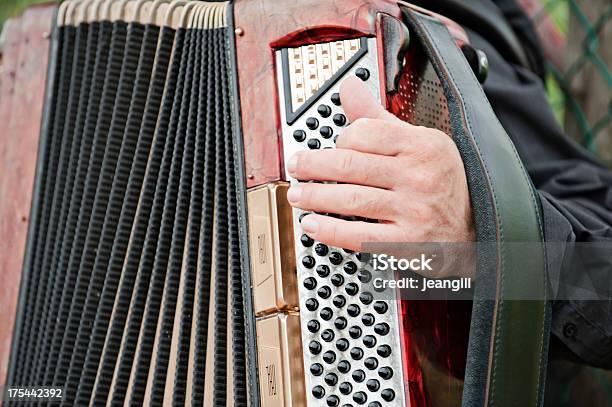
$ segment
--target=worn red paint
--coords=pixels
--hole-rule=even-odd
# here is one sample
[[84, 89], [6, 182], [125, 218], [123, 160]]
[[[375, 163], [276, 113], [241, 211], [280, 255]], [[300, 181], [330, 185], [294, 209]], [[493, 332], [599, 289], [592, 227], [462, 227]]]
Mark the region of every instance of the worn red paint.
[[2, 70], [0, 76], [0, 282], [0, 366], [0, 387], [5, 383], [8, 360], [10, 349], [29, 217], [42, 112], [50, 42], [50, 32], [55, 5], [49, 4], [31, 7], [20, 17], [7, 21], [4, 27], [5, 41], [2, 51]]

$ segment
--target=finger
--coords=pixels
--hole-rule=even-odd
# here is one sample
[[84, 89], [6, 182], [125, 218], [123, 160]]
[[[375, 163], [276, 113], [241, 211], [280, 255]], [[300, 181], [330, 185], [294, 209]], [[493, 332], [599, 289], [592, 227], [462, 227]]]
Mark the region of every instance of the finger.
[[383, 188], [388, 189], [394, 186], [392, 174], [395, 172], [393, 158], [343, 149], [326, 149], [328, 150], [307, 151], [299, 152], [292, 156], [287, 165], [287, 169], [290, 175], [299, 180], [331, 181]]
[[387, 190], [364, 186], [348, 184], [320, 184], [312, 183], [295, 185], [290, 188], [287, 195], [290, 204], [295, 207], [310, 211], [331, 213], [348, 216], [355, 216], [381, 220], [392, 220], [396, 218], [397, 213], [393, 204], [393, 193]]
[[415, 146], [419, 136], [414, 127], [404, 123], [392, 122], [381, 120], [360, 118], [342, 130], [336, 141], [336, 147], [339, 149], [349, 149], [361, 152], [389, 156], [395, 156], [406, 152]]
[[391, 224], [373, 223], [358, 221], [351, 221], [315, 214], [309, 214], [302, 219], [301, 225], [304, 232], [313, 239], [321, 242], [330, 246], [342, 248], [361, 252], [363, 243], [378, 242], [383, 240], [390, 241], [399, 241], [399, 236], [397, 232], [397, 226]]
[[389, 121], [400, 121], [395, 116], [385, 110], [381, 104], [376, 100], [374, 96], [369, 90], [363, 81], [355, 76], [350, 76], [342, 82], [340, 89], [340, 98], [349, 122], [352, 122], [360, 118], [364, 118], [377, 119]]

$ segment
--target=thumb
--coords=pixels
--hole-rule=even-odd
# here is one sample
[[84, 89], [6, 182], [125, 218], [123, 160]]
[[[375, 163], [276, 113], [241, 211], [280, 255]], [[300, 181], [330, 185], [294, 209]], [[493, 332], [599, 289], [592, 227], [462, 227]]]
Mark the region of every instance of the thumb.
[[360, 118], [378, 119], [380, 120], [395, 121], [400, 120], [392, 114], [386, 111], [381, 104], [377, 101], [364, 82], [356, 76], [351, 75], [341, 83], [340, 90], [340, 98], [347, 117], [350, 123]]

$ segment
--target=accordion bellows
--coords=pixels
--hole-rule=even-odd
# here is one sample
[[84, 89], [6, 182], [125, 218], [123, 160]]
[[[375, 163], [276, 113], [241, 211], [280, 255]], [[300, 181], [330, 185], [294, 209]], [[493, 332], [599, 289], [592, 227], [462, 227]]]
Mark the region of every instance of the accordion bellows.
[[[246, 396], [243, 322], [228, 314], [228, 303], [234, 310], [242, 307], [233, 140], [230, 116], [230, 97], [227, 56], [226, 4], [150, 2], [65, 2], [59, 11], [55, 63], [44, 133], [41, 186], [37, 196], [41, 210], [32, 229], [27, 261], [26, 306], [21, 319], [13, 384], [58, 385], [65, 388], [65, 404], [122, 404], [161, 403], [167, 396], [175, 403], [205, 404], [204, 380], [207, 358], [214, 367], [207, 397], [217, 405], [232, 397], [232, 381]], [[228, 350], [235, 356], [228, 366]]]
[[[491, 303], [460, 302], [403, 300], [393, 291], [382, 300], [368, 288], [374, 272], [365, 254], [328, 246], [303, 234], [300, 223], [305, 212], [290, 207], [285, 195], [293, 180], [283, 165], [297, 150], [335, 148], [335, 139], [348, 124], [339, 95], [340, 82], [349, 75], [359, 77], [381, 103], [402, 120], [439, 129], [451, 135], [472, 167], [466, 167], [480, 240], [495, 241], [497, 220], [508, 208], [490, 200], [496, 162], [516, 185], [508, 191], [523, 190], [522, 167], [504, 163], [511, 148], [503, 130], [486, 115], [493, 115], [472, 72], [457, 44], [465, 40], [452, 37], [435, 15], [401, 2], [349, 0], [303, 0], [300, 5], [264, 0], [209, 2], [186, 0], [66, 0], [59, 7], [53, 40], [30, 224], [7, 384], [15, 386], [51, 386], [63, 389], [62, 405], [121, 406], [125, 405], [260, 406], [412, 406], [484, 405], [497, 388], [528, 388], [522, 400], [537, 400], [539, 387], [519, 373], [525, 364], [540, 360], [542, 343], [533, 327], [543, 324], [540, 312], [534, 322], [502, 324], [497, 268], [516, 263], [491, 260], [482, 290], [493, 291]], [[524, 358], [516, 361], [500, 350], [514, 332], [523, 343]], [[441, 62], [447, 56], [457, 62], [458, 82], [448, 75]], [[509, 210], [512, 219], [531, 219], [531, 209], [517, 205], [520, 216]], [[475, 108], [485, 118], [472, 128], [467, 125]], [[459, 89], [481, 92], [465, 104]], [[513, 277], [532, 271], [518, 262]], [[493, 145], [496, 154], [482, 155], [479, 149]], [[500, 202], [510, 199], [498, 188]], [[502, 362], [510, 368], [493, 371]]]

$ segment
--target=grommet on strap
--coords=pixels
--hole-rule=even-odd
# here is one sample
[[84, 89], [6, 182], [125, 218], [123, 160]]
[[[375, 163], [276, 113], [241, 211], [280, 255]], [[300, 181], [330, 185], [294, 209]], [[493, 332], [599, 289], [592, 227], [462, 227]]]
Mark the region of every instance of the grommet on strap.
[[484, 83], [488, 75], [489, 66], [487, 57], [485, 53], [481, 50], [475, 48], [468, 44], [461, 45], [461, 49], [467, 61], [479, 82], [482, 84]]

